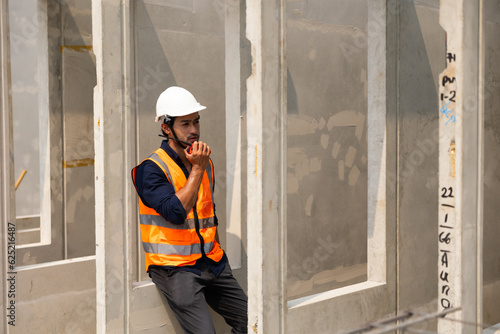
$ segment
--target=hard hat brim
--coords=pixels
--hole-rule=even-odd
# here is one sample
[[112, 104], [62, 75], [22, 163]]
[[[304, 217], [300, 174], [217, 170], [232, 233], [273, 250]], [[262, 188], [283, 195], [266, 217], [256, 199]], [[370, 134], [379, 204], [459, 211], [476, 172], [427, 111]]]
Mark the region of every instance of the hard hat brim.
[[161, 110], [161, 115], [157, 116], [156, 115], [155, 122], [158, 122], [161, 118], [165, 116], [174, 117], [179, 117], [188, 115], [202, 110], [206, 109], [206, 106], [204, 106], [198, 103], [198, 106], [194, 108], [191, 108], [180, 111], [178, 110], [172, 111], [174, 110], [170, 110], [164, 109], [166, 110]]

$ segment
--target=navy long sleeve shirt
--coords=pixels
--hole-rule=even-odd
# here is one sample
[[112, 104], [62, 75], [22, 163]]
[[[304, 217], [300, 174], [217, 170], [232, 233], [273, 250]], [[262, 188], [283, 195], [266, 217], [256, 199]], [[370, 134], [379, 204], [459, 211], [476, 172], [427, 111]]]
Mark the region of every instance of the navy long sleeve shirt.
[[[175, 190], [172, 184], [168, 180], [164, 172], [151, 160], [144, 160], [138, 167], [136, 171], [135, 183], [138, 194], [145, 205], [152, 208], [164, 218], [169, 221], [175, 224], [183, 224], [187, 216], [182, 204], [179, 199], [175, 194]], [[185, 270], [200, 274], [203, 263], [207, 264], [213, 273], [218, 276], [225, 266], [227, 261], [226, 253], [218, 263], [205, 256], [201, 258], [192, 266], [183, 266], [177, 267], [167, 266], [162, 268]], [[175, 161], [182, 170], [187, 178], [189, 177], [189, 172], [176, 152], [169, 146], [168, 141], [164, 140], [161, 144], [161, 148]], [[216, 216], [214, 221], [218, 222]]]

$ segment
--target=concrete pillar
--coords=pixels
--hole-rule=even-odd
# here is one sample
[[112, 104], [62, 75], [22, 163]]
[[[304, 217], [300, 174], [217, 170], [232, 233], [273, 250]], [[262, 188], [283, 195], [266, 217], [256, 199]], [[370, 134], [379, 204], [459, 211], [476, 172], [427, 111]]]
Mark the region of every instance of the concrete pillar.
[[[481, 215], [482, 173], [482, 112], [479, 86], [481, 57], [480, 44], [481, 37], [480, 32], [480, 0], [441, 0], [440, 22], [447, 33], [446, 68], [440, 77], [439, 86], [440, 117], [439, 180], [439, 227], [438, 231], [439, 249], [438, 276], [439, 280], [439, 311], [459, 306], [459, 310], [439, 320], [438, 332], [449, 333], [468, 333], [481, 332], [481, 328], [468, 323], [481, 323], [482, 289], [482, 276], [481, 239], [482, 219]], [[453, 322], [445, 319], [452, 318], [464, 322]]]
[[94, 126], [95, 160], [96, 236], [96, 255], [97, 333], [129, 333], [129, 296], [131, 292], [132, 271], [130, 267], [133, 262], [130, 248], [132, 244], [133, 226], [133, 208], [131, 208], [133, 188], [128, 167], [132, 165], [130, 161], [130, 142], [133, 132], [128, 128], [130, 113], [130, 53], [131, 48], [129, 2], [121, 0], [92, 0], [93, 45], [96, 58], [97, 85], [94, 90]]
[[282, 308], [283, 310], [282, 276], [286, 269], [282, 257], [285, 252], [280, 251], [280, 239], [283, 217], [281, 200], [283, 183], [282, 178], [286, 173], [280, 170], [284, 152], [282, 123], [284, 110], [282, 97], [284, 89], [282, 78], [282, 48], [283, 44], [281, 2], [277, 0], [247, 1], [246, 23], [247, 27], [247, 37], [251, 44], [252, 72], [247, 81], [247, 131], [248, 143], [247, 147], [248, 255], [249, 331], [253, 333], [283, 333]]
[[226, 237], [226, 245], [227, 255], [232, 268], [237, 269], [242, 268], [242, 243], [241, 239], [242, 235], [242, 199], [241, 192], [242, 188], [241, 179], [242, 166], [241, 165], [241, 142], [242, 138], [241, 97], [244, 92], [242, 91], [241, 66], [241, 50], [242, 26], [244, 27], [242, 20], [241, 9], [242, 3], [237, 0], [227, 0], [225, 4], [225, 64], [226, 70], [225, 74], [226, 90], [226, 113], [225, 117], [226, 125], [226, 138], [229, 138], [226, 144], [226, 187], [227, 191], [226, 202]]

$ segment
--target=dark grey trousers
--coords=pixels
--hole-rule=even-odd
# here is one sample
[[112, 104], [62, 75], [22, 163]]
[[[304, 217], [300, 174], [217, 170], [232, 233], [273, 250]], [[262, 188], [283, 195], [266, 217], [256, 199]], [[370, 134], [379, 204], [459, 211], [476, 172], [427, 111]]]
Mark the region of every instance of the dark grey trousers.
[[208, 266], [203, 268], [200, 276], [192, 272], [156, 267], [150, 267], [149, 274], [155, 284], [164, 294], [169, 304], [185, 333], [196, 334], [214, 334], [215, 330], [207, 304], [224, 318], [227, 324], [232, 326], [232, 334], [247, 333], [247, 296], [233, 276], [228, 262], [218, 278], [211, 272]]

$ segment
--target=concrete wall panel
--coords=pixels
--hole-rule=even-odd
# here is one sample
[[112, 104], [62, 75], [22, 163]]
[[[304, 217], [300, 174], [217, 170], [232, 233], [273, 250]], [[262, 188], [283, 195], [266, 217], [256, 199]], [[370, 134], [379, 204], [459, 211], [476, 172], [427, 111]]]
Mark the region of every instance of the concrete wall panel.
[[287, 75], [287, 237], [288, 298], [293, 298], [329, 290], [366, 280], [367, 244], [367, 43], [368, 8], [366, 1], [322, 1], [311, 3], [289, 1], [287, 9], [286, 54], [288, 68]]
[[39, 68], [40, 78], [38, 84], [39, 103], [38, 107], [40, 111], [37, 116], [44, 125], [40, 127], [40, 135], [43, 140], [44, 145], [40, 145], [41, 149], [40, 155], [41, 175], [43, 175], [43, 208], [41, 222], [44, 228], [40, 235], [48, 245], [18, 249], [17, 254], [19, 266], [64, 259], [64, 251], [63, 192], [62, 164], [63, 158], [63, 128], [62, 124], [63, 118], [62, 106], [61, 73], [61, 9], [60, 2], [55, 1], [38, 2], [40, 14], [37, 18], [39, 19], [38, 42], [40, 46], [38, 53], [40, 61]]
[[95, 254], [94, 173], [93, 114], [93, 88], [96, 84], [95, 61], [93, 54], [89, 48], [67, 46], [62, 49], [64, 131], [64, 176], [65, 188], [64, 195], [65, 211], [64, 218], [66, 226], [67, 250], [68, 258], [91, 255]]
[[500, 283], [500, 244], [497, 239], [500, 234], [500, 220], [498, 212], [500, 205], [500, 123], [498, 108], [500, 101], [500, 66], [498, 60], [500, 56], [500, 47], [498, 43], [500, 39], [500, 1], [486, 0], [484, 4], [484, 68], [484, 139], [484, 192], [483, 197], [484, 201], [483, 212], [484, 221], [483, 276], [484, 289], [483, 294], [483, 308], [484, 324], [496, 324], [500, 322], [500, 291], [498, 287]]
[[95, 260], [92, 256], [75, 261], [74, 260], [55, 262], [45, 266], [26, 267], [18, 271], [16, 284], [17, 315], [16, 327], [10, 327], [10, 333], [75, 333], [90, 334], [96, 332], [95, 321], [95, 286], [96, 282], [95, 271]]
[[[26, 122], [38, 119], [48, 122], [36, 142], [46, 144], [47, 158], [41, 154], [41, 161], [33, 161], [32, 165], [38, 165], [51, 170], [41, 175], [50, 178], [45, 182], [49, 198], [50, 237], [47, 245], [16, 249], [18, 275], [16, 283], [17, 323], [13, 333], [94, 333], [96, 328], [96, 294], [95, 257], [66, 261], [62, 259], [80, 257], [95, 254], [94, 198], [93, 147], [93, 89], [95, 85], [95, 63], [89, 42], [91, 17], [90, 1], [69, 2], [65, 1], [38, 2], [39, 15], [33, 17], [47, 20], [47, 27], [40, 22], [36, 35], [41, 45], [35, 53], [43, 62], [35, 90], [40, 94], [38, 108], [25, 108], [31, 113]], [[39, 233], [30, 241], [41, 241]], [[35, 222], [24, 222], [27, 228]], [[45, 166], [45, 157], [49, 160]], [[73, 17], [78, 6], [77, 15]]]
[[[211, 1], [203, 1], [189, 2], [182, 6], [169, 5], [169, 3], [161, 4], [155, 1], [137, 1], [135, 10], [136, 58], [135, 64], [137, 72], [136, 83], [135, 82], [138, 126], [138, 163], [159, 147], [162, 139], [157, 135], [161, 133], [160, 124], [154, 122], [156, 101], [161, 92], [170, 86], [176, 85], [188, 89], [206, 109], [200, 112], [201, 120], [201, 140], [208, 143], [212, 151], [211, 157], [214, 162], [216, 177], [216, 190], [215, 194], [221, 239], [224, 247], [226, 201], [225, 196], [225, 86], [224, 13]], [[149, 279], [144, 270], [142, 249], [140, 249], [139, 264], [143, 279]], [[240, 110], [233, 110], [239, 114]]]
[[[137, 109], [137, 164], [160, 146], [162, 139], [157, 135], [161, 133], [160, 124], [154, 122], [156, 101], [161, 92], [172, 85], [180, 86], [189, 90], [206, 109], [200, 112], [201, 120], [201, 140], [208, 143], [212, 151], [211, 157], [214, 163], [216, 184], [215, 199], [219, 224], [219, 234], [223, 248], [225, 248], [226, 203], [225, 170], [226, 142], [225, 129], [225, 58], [224, 11], [216, 1], [189, 1], [181, 2], [144, 0], [135, 2], [134, 21], [135, 43], [135, 63], [136, 75], [134, 87], [135, 95], [132, 99]], [[134, 331], [153, 333], [167, 329], [181, 333], [178, 325], [161, 293], [154, 288], [150, 293], [158, 294], [157, 305], [153, 313], [147, 312], [150, 323], [158, 324], [158, 327], [146, 325], [146, 321], [133, 318]], [[138, 280], [150, 280], [144, 268], [144, 256], [142, 245], [138, 244], [138, 262], [133, 265], [139, 272]], [[146, 305], [140, 306], [141, 291], [136, 289], [137, 299], [134, 303], [137, 307], [132, 316], [137, 317], [149, 309]], [[230, 332], [222, 317], [214, 314], [214, 321], [218, 332]], [[235, 276], [245, 276], [241, 273], [236, 271]], [[239, 114], [241, 110], [233, 110]], [[138, 233], [134, 238], [140, 238]]]
[[23, 170], [27, 171], [26, 175], [16, 191], [16, 216], [40, 215], [40, 120], [37, 112], [39, 108], [38, 83], [39, 58], [38, 53], [39, 44], [37, 41], [39, 25], [36, 13], [38, 8], [36, 1], [9, 1], [9, 17], [12, 84], [12, 106], [13, 110], [15, 177], [19, 178]]
[[438, 255], [437, 240], [438, 202], [438, 102], [437, 90], [439, 73], [445, 68], [445, 34], [439, 23], [438, 1], [404, 1], [400, 3], [399, 26], [399, 96], [398, 181], [399, 198], [398, 269], [398, 310], [422, 308], [433, 313], [437, 308], [437, 265]]
[[[19, 266], [95, 254], [94, 191], [93, 168], [94, 161], [93, 124], [93, 89], [95, 85], [95, 60], [92, 53], [91, 36], [91, 10], [90, 1], [63, 1], [56, 4], [50, 1], [47, 6], [47, 13], [42, 11], [43, 6], [38, 7], [40, 14], [32, 19], [40, 19], [47, 15], [48, 23], [46, 29], [41, 21], [34, 36], [47, 39], [35, 53], [41, 61], [48, 61], [48, 72], [40, 71], [40, 75], [33, 90], [41, 92], [40, 105], [36, 107], [23, 106], [22, 110], [29, 110], [34, 116], [22, 118], [36, 121], [48, 118], [46, 129], [40, 130], [41, 139], [36, 139], [36, 143], [47, 143], [50, 156], [47, 166], [51, 172], [43, 175], [52, 179], [44, 183], [49, 188], [46, 192], [50, 199], [49, 209], [50, 225], [41, 224], [50, 230], [49, 245], [26, 248], [19, 251]], [[19, 241], [40, 241], [40, 231], [31, 232]], [[39, 160], [28, 163], [36, 173], [36, 168], [44, 165], [46, 157], [40, 155]], [[17, 71], [26, 74], [31, 69], [24, 65], [15, 67]], [[48, 109], [49, 115], [33, 114], [34, 111]], [[27, 221], [20, 221], [20, 228], [29, 228]], [[40, 192], [36, 186], [31, 193]], [[25, 103], [29, 103], [30, 98], [24, 98]], [[26, 128], [18, 124], [18, 129]], [[27, 179], [28, 183], [37, 184]], [[25, 85], [24, 90], [30, 88]], [[49, 140], [43, 136], [50, 136]], [[37, 122], [26, 122], [30, 124]]]

